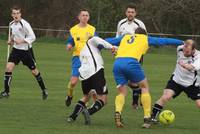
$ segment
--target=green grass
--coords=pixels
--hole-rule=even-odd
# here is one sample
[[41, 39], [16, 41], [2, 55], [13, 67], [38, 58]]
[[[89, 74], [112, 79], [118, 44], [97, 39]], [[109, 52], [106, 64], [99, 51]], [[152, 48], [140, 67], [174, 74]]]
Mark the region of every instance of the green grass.
[[[107, 83], [109, 90], [109, 102], [103, 110], [92, 116], [92, 126], [85, 126], [82, 115], [78, 118], [76, 122], [72, 124], [68, 124], [65, 120], [68, 114], [70, 114], [75, 103], [81, 96], [82, 92], [80, 88], [80, 84], [77, 86], [72, 106], [69, 108], [65, 107], [64, 101], [66, 90], [66, 85], [69, 79], [70, 73], [71, 58], [70, 53], [66, 53], [64, 42], [52, 43], [41, 41], [34, 44], [34, 48], [38, 67], [44, 79], [49, 90], [49, 97], [47, 101], [42, 101], [39, 87], [28, 69], [21, 64], [14, 69], [11, 91], [11, 95], [9, 99], [4, 99], [0, 100], [0, 134], [64, 134], [84, 134], [88, 133], [95, 134], [115, 134], [183, 134], [199, 134], [200, 130], [200, 120], [199, 122], [200, 111], [196, 107], [194, 103], [183, 94], [175, 100], [172, 100], [165, 108], [173, 111], [176, 116], [175, 122], [170, 126], [163, 126], [159, 125], [148, 130], [140, 128], [143, 121], [143, 111], [140, 107], [139, 111], [134, 111], [131, 107], [131, 90], [126, 99], [126, 104], [123, 111], [123, 115], [125, 126], [123, 129], [117, 129], [114, 124], [113, 116], [114, 108], [114, 99], [117, 92], [112, 73], [112, 67], [114, 59], [109, 52], [104, 51], [103, 56], [105, 60], [105, 67]], [[150, 84], [153, 102], [154, 103], [162, 93], [166, 83], [174, 69], [176, 59], [175, 48], [162, 48], [158, 49], [152, 49], [145, 57], [144, 68]], [[6, 59], [6, 54], [7, 48], [5, 40], [0, 40], [0, 87], [3, 88], [3, 78]]]

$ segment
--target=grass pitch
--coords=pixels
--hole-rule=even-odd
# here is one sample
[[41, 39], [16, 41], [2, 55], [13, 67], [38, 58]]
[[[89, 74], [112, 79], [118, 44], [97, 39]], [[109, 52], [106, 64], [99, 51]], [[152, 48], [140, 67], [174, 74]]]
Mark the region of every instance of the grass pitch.
[[[183, 94], [176, 99], [171, 101], [165, 108], [173, 111], [176, 116], [175, 122], [169, 126], [165, 126], [159, 125], [147, 130], [141, 128], [143, 120], [143, 112], [142, 108], [136, 111], [131, 108], [131, 91], [129, 91], [122, 115], [125, 123], [125, 127], [121, 129], [117, 129], [114, 124], [114, 99], [117, 92], [112, 73], [112, 67], [114, 59], [108, 51], [103, 51], [103, 56], [105, 60], [105, 68], [107, 84], [109, 89], [108, 104], [99, 112], [92, 117], [92, 126], [85, 126], [82, 114], [73, 124], [69, 124], [66, 122], [66, 118], [72, 111], [73, 107], [78, 99], [82, 96], [82, 92], [80, 88], [80, 82], [76, 89], [75, 96], [73, 100], [73, 104], [69, 107], [65, 107], [64, 102], [66, 91], [66, 86], [69, 79], [70, 73], [71, 57], [70, 53], [66, 52], [64, 42], [58, 41], [39, 41], [34, 44], [35, 55], [37, 62], [37, 66], [41, 73], [49, 90], [49, 97], [47, 101], [43, 101], [41, 98], [41, 93], [36, 81], [27, 68], [21, 64], [14, 69], [10, 98], [0, 100], [0, 134], [64, 134], [103, 134], [164, 134], [200, 134], [200, 111], [196, 107], [194, 103]], [[158, 49], [153, 49], [145, 56], [144, 69], [150, 84], [152, 98], [154, 103], [162, 93], [164, 86], [165, 88], [166, 83], [174, 69], [176, 60], [176, 48], [160, 48]], [[3, 78], [6, 59], [7, 46], [5, 40], [0, 40], [0, 88], [3, 88]]]

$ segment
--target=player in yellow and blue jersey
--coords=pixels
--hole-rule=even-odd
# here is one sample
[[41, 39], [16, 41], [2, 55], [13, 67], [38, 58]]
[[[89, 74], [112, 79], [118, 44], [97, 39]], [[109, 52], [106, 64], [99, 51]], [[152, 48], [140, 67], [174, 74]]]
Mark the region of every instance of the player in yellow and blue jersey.
[[70, 34], [68, 39], [66, 43], [66, 49], [69, 51], [73, 49], [72, 66], [71, 77], [69, 82], [67, 86], [67, 96], [65, 102], [66, 106], [70, 106], [73, 96], [73, 92], [74, 88], [78, 82], [79, 72], [78, 70], [81, 65], [79, 58], [80, 52], [86, 43], [87, 40], [91, 37], [95, 35], [95, 27], [92, 26], [88, 24], [89, 18], [90, 18], [88, 10], [84, 9], [81, 9], [78, 16], [79, 22], [77, 25], [73, 26], [70, 30]]
[[127, 91], [126, 86], [128, 82], [129, 81], [134, 84], [138, 84], [142, 91], [141, 96], [141, 101], [143, 106], [144, 114], [144, 124], [141, 126], [144, 128], [148, 128], [152, 125], [150, 124], [151, 102], [151, 95], [150, 97], [148, 82], [146, 78], [143, 70], [140, 65], [139, 60], [140, 60], [142, 55], [144, 55], [147, 51], [149, 47], [149, 44], [154, 45], [164, 45], [173, 44], [180, 45], [184, 42], [176, 39], [164, 38], [148, 37], [146, 32], [145, 30], [141, 28], [137, 28], [135, 32], [135, 35], [128, 34], [118, 38], [110, 38], [105, 40], [115, 45], [119, 45], [119, 46], [114, 64], [113, 70], [114, 76], [117, 86], [119, 93], [116, 97], [115, 100], [115, 122], [117, 127], [123, 127], [122, 119], [121, 118], [121, 114], [123, 107], [125, 103], [125, 96], [127, 95]]

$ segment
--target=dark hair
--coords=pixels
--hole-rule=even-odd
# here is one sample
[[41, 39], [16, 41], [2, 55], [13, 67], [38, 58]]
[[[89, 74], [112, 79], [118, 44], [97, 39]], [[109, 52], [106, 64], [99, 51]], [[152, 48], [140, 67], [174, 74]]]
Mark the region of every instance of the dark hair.
[[12, 11], [13, 10], [20, 10], [21, 13], [21, 7], [20, 7], [16, 5], [11, 8], [11, 13]]
[[135, 4], [134, 3], [130, 3], [126, 6], [126, 10], [129, 8], [135, 9], [136, 11], [137, 8]]
[[147, 34], [146, 30], [140, 27], [139, 27], [135, 30], [135, 34], [142, 34], [147, 35]]
[[82, 8], [80, 9], [78, 14], [79, 14], [83, 11], [85, 11], [89, 13], [89, 10], [85, 8]]
[[196, 49], [197, 44], [196, 41], [193, 40], [192, 46], [192, 50]]

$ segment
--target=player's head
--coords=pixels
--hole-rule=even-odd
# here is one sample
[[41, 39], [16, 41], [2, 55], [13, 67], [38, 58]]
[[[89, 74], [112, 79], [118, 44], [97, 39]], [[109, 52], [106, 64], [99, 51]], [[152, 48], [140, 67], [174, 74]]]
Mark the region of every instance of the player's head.
[[183, 53], [185, 57], [189, 57], [193, 55], [195, 51], [196, 46], [196, 42], [194, 41], [195, 40], [189, 39], [184, 42]]
[[89, 11], [86, 9], [81, 9], [79, 12], [78, 18], [80, 22], [80, 23], [85, 24], [87, 24], [90, 18]]
[[14, 21], [20, 21], [21, 19], [21, 8], [17, 6], [13, 6], [11, 9], [11, 16], [13, 17]]
[[126, 10], [125, 14], [126, 14], [128, 20], [130, 21], [134, 20], [134, 19], [136, 15], [136, 5], [132, 3], [131, 3], [126, 6]]
[[147, 34], [146, 30], [140, 27], [139, 27], [135, 30], [135, 34], [142, 34], [147, 35]]

